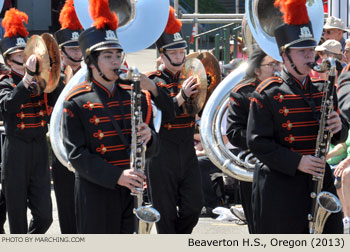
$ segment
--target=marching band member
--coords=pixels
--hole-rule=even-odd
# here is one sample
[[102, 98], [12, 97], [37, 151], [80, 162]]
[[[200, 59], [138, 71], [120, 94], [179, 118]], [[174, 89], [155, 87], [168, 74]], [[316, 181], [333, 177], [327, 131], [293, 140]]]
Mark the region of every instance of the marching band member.
[[[337, 189], [338, 194], [342, 204], [344, 217], [343, 220], [344, 230], [344, 234], [350, 234], [350, 155], [349, 141], [347, 140], [345, 144], [347, 147], [346, 151], [347, 157], [343, 160], [335, 167], [334, 172], [335, 177], [340, 178], [341, 184], [340, 188]], [[350, 122], [350, 96], [349, 98], [350, 90], [350, 76], [349, 65], [343, 69], [343, 73], [339, 76], [338, 83], [337, 91], [339, 102], [339, 107], [346, 120]]]
[[[5, 196], [3, 190], [0, 190], [0, 234], [5, 234], [4, 225], [6, 221], [6, 203]], [[7, 77], [10, 72], [10, 69], [4, 64], [0, 63], [0, 82]], [[0, 122], [1, 126], [3, 125], [3, 121], [1, 113], [0, 114]], [[0, 168], [0, 175], [1, 173], [1, 166]], [[1, 151], [2, 147], [0, 150]]]
[[[108, 0], [90, 0], [90, 13], [94, 22], [93, 26], [81, 33], [79, 37], [79, 44], [88, 68], [87, 80], [75, 87], [66, 98], [63, 117], [64, 133], [63, 139], [68, 154], [68, 158], [75, 170], [75, 202], [78, 233], [133, 233], [134, 229], [133, 198], [129, 191], [136, 192], [135, 187], [142, 188], [145, 175], [137, 171], [130, 169], [130, 157], [129, 148], [131, 137], [131, 109], [131, 90], [129, 85], [124, 85], [117, 72], [121, 67], [124, 56], [123, 49], [119, 42], [115, 31], [118, 26], [118, 20], [116, 14], [111, 12], [108, 6]], [[142, 97], [143, 122], [140, 126], [137, 133], [147, 147], [147, 158], [155, 154], [158, 150], [158, 141], [155, 133], [148, 124], [152, 125], [150, 94], [146, 91]]]
[[[47, 112], [47, 105], [43, 94], [34, 94], [30, 91], [33, 86], [32, 79], [35, 72], [37, 59], [34, 54], [30, 56], [24, 66], [24, 50], [28, 33], [22, 22], [28, 22], [28, 15], [13, 8], [6, 12], [2, 24], [6, 31], [5, 36], [0, 43], [0, 47], [5, 62], [11, 69], [9, 76], [0, 82], [0, 107], [4, 121], [6, 135], [3, 152], [2, 183], [5, 194], [10, 229], [10, 233], [46, 233], [52, 222], [52, 213], [50, 175], [48, 159], [48, 147], [46, 138], [48, 117]], [[32, 219], [28, 229], [27, 216], [27, 205], [31, 211]]]
[[[281, 71], [281, 63], [275, 60], [269, 56], [259, 48], [256, 48], [248, 60], [248, 67], [245, 78], [238, 84], [235, 87], [230, 95], [230, 104], [228, 108], [227, 125], [227, 135], [231, 144], [238, 148], [240, 151], [248, 149], [246, 141], [246, 132], [249, 112], [250, 98], [252, 94], [261, 81], [273, 76], [276, 71]], [[248, 182], [240, 181], [240, 192], [243, 208], [248, 225], [249, 233], [254, 233], [252, 210], [251, 201], [252, 183]], [[231, 210], [235, 215], [235, 209], [231, 206]]]
[[[74, 74], [81, 68], [82, 54], [78, 42], [78, 38], [83, 29], [77, 17], [73, 4], [73, 0], [66, 0], [65, 4], [61, 10], [59, 20], [61, 25], [61, 29], [55, 32], [54, 36], [59, 46], [61, 54], [62, 64], [60, 84], [58, 88], [63, 88], [64, 86], [63, 82], [68, 78], [69, 73], [65, 70], [70, 67]], [[74, 200], [74, 173], [70, 172], [66, 167], [61, 164], [53, 152], [52, 153], [52, 176], [54, 183], [54, 187], [57, 205], [59, 222], [62, 235], [63, 234], [72, 234], [77, 233]]]
[[160, 212], [161, 216], [160, 221], [156, 223], [158, 233], [191, 233], [198, 221], [202, 207], [201, 180], [197, 157], [195, 152], [193, 139], [194, 135], [195, 121], [195, 117], [184, 113], [182, 104], [186, 102], [190, 96], [197, 93], [197, 89], [196, 79], [192, 76], [183, 82], [182, 87], [179, 87], [179, 76], [185, 61], [187, 42], [181, 37], [181, 21], [175, 18], [174, 10], [171, 6], [167, 27], [156, 43], [161, 58], [164, 65], [163, 69], [152, 73], [148, 77], [169, 94], [167, 95], [172, 98], [174, 113], [165, 114], [162, 118], [162, 123], [159, 134], [161, 146], [160, 153], [149, 161], [148, 167], [149, 171], [149, 179], [151, 183], [151, 195], [153, 206]]
[[[310, 196], [312, 189], [312, 175], [317, 176], [324, 174], [323, 189], [336, 195], [333, 178], [329, 166], [320, 158], [314, 157], [317, 136], [319, 126], [320, 108], [325, 80], [312, 81], [308, 75], [311, 69], [308, 64], [314, 62], [316, 42], [314, 38], [306, 7], [306, 1], [292, 0], [285, 1], [281, 0], [276, 0], [274, 5], [280, 7], [284, 15], [284, 23], [275, 29], [275, 37], [285, 66], [280, 77], [272, 77], [262, 82], [253, 93], [251, 100], [251, 108], [249, 114], [247, 132], [247, 142], [248, 146], [255, 156], [260, 160], [256, 165], [254, 173], [252, 197], [253, 219], [256, 233], [309, 233], [308, 215], [311, 211], [312, 200]], [[333, 132], [332, 143], [345, 142], [347, 135], [348, 125], [337, 112], [337, 98], [334, 102], [334, 110], [328, 117], [326, 129]], [[342, 233], [342, 217], [340, 212], [330, 215], [324, 227], [323, 233]]]

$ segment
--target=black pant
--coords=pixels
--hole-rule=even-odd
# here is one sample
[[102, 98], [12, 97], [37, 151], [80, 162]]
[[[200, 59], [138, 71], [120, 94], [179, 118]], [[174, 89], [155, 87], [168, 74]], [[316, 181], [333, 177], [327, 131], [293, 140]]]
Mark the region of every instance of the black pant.
[[[2, 183], [6, 199], [6, 203], [7, 207], [9, 224], [11, 233], [21, 234], [30, 233], [37, 234], [46, 232], [52, 223], [52, 206], [50, 193], [51, 189], [50, 180], [50, 174], [48, 160], [48, 148], [45, 135], [40, 139], [34, 140], [30, 142], [26, 142], [16, 137], [10, 136], [6, 136], [3, 153], [3, 158]], [[33, 217], [28, 228], [27, 217], [27, 206], [30, 210]]]
[[246, 220], [248, 224], [248, 229], [250, 234], [254, 234], [255, 233], [253, 224], [253, 220], [252, 201], [252, 182], [248, 182], [240, 181], [240, 193], [242, 204], [243, 209], [245, 214]]
[[76, 175], [75, 183], [76, 187], [75, 197], [76, 207], [77, 227], [78, 233], [87, 234], [130, 234], [134, 232], [134, 225], [135, 215], [133, 214], [134, 202], [129, 189], [118, 185], [115, 190], [108, 189], [88, 181]]
[[54, 187], [57, 205], [58, 215], [60, 228], [62, 234], [77, 234], [75, 209], [74, 198], [74, 185], [75, 177], [74, 173], [69, 171], [66, 167], [62, 165], [52, 151], [52, 176], [54, 183]]
[[151, 188], [151, 197], [154, 208], [158, 210], [161, 216], [160, 221], [156, 223], [157, 233], [184, 233], [182, 234], [191, 233], [198, 221], [203, 204], [201, 188], [201, 180], [197, 157], [195, 154], [193, 140], [178, 144], [165, 140], [161, 139], [160, 152], [158, 156], [154, 158], [148, 163], [149, 179], [149, 185]]
[[215, 188], [214, 184], [211, 178], [211, 175], [215, 173], [222, 173], [222, 171], [213, 164], [207, 156], [200, 156], [202, 157], [198, 157], [198, 162], [201, 174], [202, 190], [204, 202], [204, 206], [210, 208], [214, 208], [223, 204], [224, 196], [224, 195], [219, 196], [216, 192], [217, 188]]

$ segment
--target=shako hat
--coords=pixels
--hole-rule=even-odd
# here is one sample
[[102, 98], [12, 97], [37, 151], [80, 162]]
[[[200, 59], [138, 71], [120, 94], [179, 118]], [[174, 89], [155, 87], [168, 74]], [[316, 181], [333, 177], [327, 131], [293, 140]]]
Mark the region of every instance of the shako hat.
[[182, 26], [182, 22], [178, 19], [175, 16], [175, 12], [174, 7], [170, 6], [168, 22], [164, 31], [160, 37], [156, 42], [156, 45], [159, 51], [162, 52], [166, 49], [168, 50], [175, 49], [179, 49], [186, 48], [187, 46], [187, 42], [183, 38], [183, 36], [181, 30]]
[[83, 28], [81, 24], [80, 23], [74, 8], [73, 0], [66, 0], [65, 4], [60, 12], [59, 21], [61, 25], [61, 29], [55, 32], [54, 36], [60, 48], [63, 46], [68, 47], [79, 46], [78, 41], [79, 36], [83, 30]]
[[289, 48], [309, 48], [317, 46], [317, 42], [314, 37], [312, 26], [309, 18], [306, 6], [306, 0], [275, 0], [274, 7], [279, 8], [283, 15], [284, 23], [275, 29], [274, 33], [279, 50], [280, 54], [285, 51]]
[[108, 0], [89, 0], [89, 10], [91, 17], [94, 21], [93, 26], [83, 31], [80, 35], [78, 40], [80, 47], [83, 53], [85, 60], [90, 56], [92, 52], [97, 51], [109, 49], [118, 49], [122, 51], [123, 49], [119, 42], [117, 37], [116, 30], [118, 27], [118, 18], [115, 12], [112, 13], [109, 7]]
[[5, 30], [4, 38], [0, 42], [0, 49], [3, 56], [5, 57], [8, 55], [25, 49], [27, 37], [29, 33], [23, 23], [23, 22], [28, 23], [28, 18], [27, 14], [14, 8], [11, 8], [5, 12], [5, 14], [1, 24]]

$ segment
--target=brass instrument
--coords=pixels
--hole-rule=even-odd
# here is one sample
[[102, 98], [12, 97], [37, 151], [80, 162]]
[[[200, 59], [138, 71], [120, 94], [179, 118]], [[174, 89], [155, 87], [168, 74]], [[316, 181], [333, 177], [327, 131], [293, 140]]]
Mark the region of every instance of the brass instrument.
[[[242, 80], [245, 75], [247, 64], [243, 63], [223, 80], [214, 91], [208, 100], [204, 108], [201, 119], [200, 133], [203, 147], [210, 160], [220, 169], [225, 173], [239, 180], [252, 182], [255, 163], [257, 159], [247, 150], [241, 151], [238, 155], [234, 155], [224, 144], [221, 132], [221, 122], [229, 101], [229, 95], [232, 89]], [[246, 0], [245, 3], [246, 16], [249, 27], [249, 32], [244, 33], [246, 37], [251, 33], [256, 42], [266, 54], [279, 61], [282, 61], [273, 32], [276, 27], [283, 22], [280, 11], [273, 6], [274, 0]], [[308, 14], [312, 23], [316, 41], [320, 40], [323, 29], [323, 9], [322, 0], [307, 1]], [[255, 42], [249, 38], [245, 38], [246, 43]], [[248, 49], [252, 45], [246, 44]]]
[[[149, 47], [161, 36], [167, 24], [169, 13], [169, 1], [149, 0], [109, 0], [109, 5], [112, 12], [116, 12], [119, 20], [119, 28], [116, 30], [119, 41], [123, 48], [125, 53], [129, 53], [139, 51]], [[78, 18], [84, 29], [89, 28], [93, 22], [91, 18], [87, 13], [89, 12], [88, 7], [87, 0], [74, 0], [74, 4]]]
[[47, 33], [43, 33], [41, 36], [37, 35], [32, 35], [27, 42], [24, 52], [25, 55], [24, 62], [33, 54], [37, 57], [37, 67], [36, 71], [38, 74], [34, 77], [37, 84], [36, 89], [33, 93], [39, 94], [43, 92], [48, 93], [53, 92], [56, 88], [59, 82], [61, 67], [61, 62], [58, 44], [51, 34]]
[[204, 104], [206, 98], [207, 90], [207, 78], [204, 66], [199, 59], [195, 58], [186, 59], [179, 78], [179, 83], [181, 87], [185, 80], [191, 76], [195, 77], [197, 80], [197, 84], [200, 84], [198, 88], [197, 87], [198, 93], [190, 97], [183, 105], [185, 113], [195, 116], [202, 108]]
[[64, 78], [63, 82], [65, 86], [73, 76], [74, 74], [73, 70], [71, 66], [67, 65], [65, 68], [64, 73]]
[[182, 85], [183, 81], [187, 79], [188, 77], [193, 76], [197, 78], [197, 81], [200, 85], [198, 89], [198, 93], [190, 97], [188, 101], [183, 105], [185, 113], [189, 114], [194, 116], [202, 110], [211, 94], [219, 83], [221, 82], [222, 76], [219, 63], [214, 55], [208, 52], [198, 53], [200, 52], [194, 52], [186, 56], [186, 60], [180, 75], [180, 79], [179, 83]]
[[[137, 136], [138, 129], [136, 128], [143, 122], [142, 115], [141, 102], [141, 98], [140, 75], [137, 68], [132, 67], [128, 70], [126, 79], [131, 81], [133, 89], [131, 97], [131, 130], [132, 134], [131, 141], [130, 164], [130, 168], [135, 171], [141, 172], [143, 175], [145, 172], [145, 165], [146, 157], [145, 159], [146, 146], [141, 142], [139, 142], [139, 136]], [[135, 193], [130, 193], [134, 196], [134, 213], [138, 219], [135, 218], [135, 232], [138, 234], [149, 234], [152, 228], [152, 224], [160, 220], [160, 215], [158, 211], [150, 206], [143, 206], [143, 188], [135, 188], [137, 192]]]
[[[336, 75], [336, 66], [335, 59], [331, 58], [328, 58], [323, 60], [320, 65], [316, 65], [313, 69], [317, 71], [322, 72], [329, 70], [329, 78], [324, 87], [321, 108], [321, 116], [319, 122], [319, 129], [316, 144], [315, 156], [324, 160], [328, 151], [332, 135], [332, 132], [326, 130], [326, 121], [329, 115], [333, 110], [333, 101], [334, 87]], [[312, 203], [311, 213], [308, 215], [309, 225], [309, 230], [310, 234], [321, 234], [327, 219], [331, 213], [336, 213], [342, 210], [341, 204], [338, 198], [330, 192], [322, 191], [324, 174], [312, 177], [313, 189], [311, 193]]]

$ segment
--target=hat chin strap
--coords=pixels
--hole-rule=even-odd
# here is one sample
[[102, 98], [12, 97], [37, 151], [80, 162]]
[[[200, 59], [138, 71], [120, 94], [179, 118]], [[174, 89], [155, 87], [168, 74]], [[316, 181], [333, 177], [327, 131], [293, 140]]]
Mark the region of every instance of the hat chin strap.
[[293, 61], [288, 52], [287, 50], [285, 53], [287, 57], [290, 62], [291, 66], [295, 72], [299, 75], [303, 75], [304, 74], [300, 73]]
[[186, 58], [185, 55], [181, 63], [175, 64], [177, 63], [173, 63], [169, 56], [167, 55], [165, 49], [163, 53], [164, 54], [172, 66], [177, 67], [177, 66], [181, 66], [185, 61]]
[[97, 62], [93, 56], [91, 56], [91, 61], [92, 63], [96, 68], [100, 77], [102, 77], [105, 81], [110, 82], [113, 80], [110, 80], [106, 77], [104, 73], [102, 73], [102, 72], [98, 66]]
[[83, 58], [82, 60], [82, 56], [81, 59], [77, 60], [74, 59], [69, 55], [68, 54], [66, 51], [64, 46], [63, 45], [61, 49], [64, 54], [65, 54], [67, 58], [73, 62], [78, 63], [78, 62], [82, 62]]
[[12, 59], [9, 59], [9, 60], [17, 65], [22, 66], [23, 66], [23, 63], [17, 61]]

